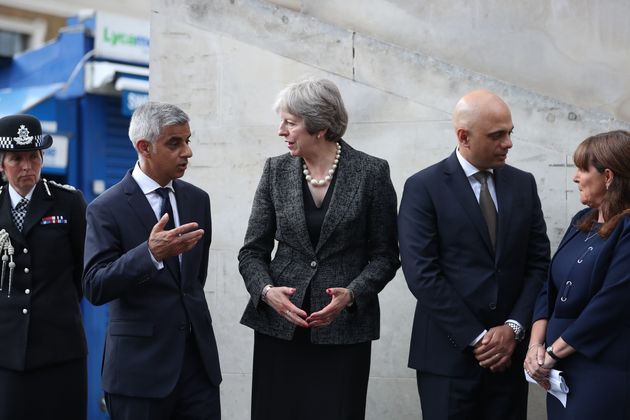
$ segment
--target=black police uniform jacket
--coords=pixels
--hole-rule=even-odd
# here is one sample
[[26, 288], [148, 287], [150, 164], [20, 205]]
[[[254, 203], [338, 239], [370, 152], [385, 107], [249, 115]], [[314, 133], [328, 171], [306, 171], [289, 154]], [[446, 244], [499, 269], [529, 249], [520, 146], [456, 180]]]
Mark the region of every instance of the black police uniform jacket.
[[15, 253], [12, 260], [16, 263], [9, 296], [8, 274], [9, 270], [7, 265], [0, 295], [0, 367], [19, 371], [30, 370], [64, 361], [85, 357], [87, 349], [80, 308], [82, 293], [81, 281], [85, 232], [85, 200], [80, 192], [42, 180], [36, 186], [27, 210], [22, 232], [17, 229], [12, 221], [10, 196], [7, 185], [0, 191], [0, 228], [8, 231]]

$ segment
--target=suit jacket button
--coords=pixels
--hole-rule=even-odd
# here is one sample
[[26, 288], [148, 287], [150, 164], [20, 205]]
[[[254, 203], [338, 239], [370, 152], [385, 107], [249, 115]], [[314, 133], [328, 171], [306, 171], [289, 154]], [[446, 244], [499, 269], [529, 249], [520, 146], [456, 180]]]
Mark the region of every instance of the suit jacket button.
[[491, 303], [488, 305], [489, 309], [494, 311], [496, 309], [496, 305], [495, 303]]
[[26, 295], [30, 294], [30, 289], [25, 289], [25, 294], [28, 294]]
[[23, 251], [24, 254], [27, 254], [29, 252], [27, 248], [24, 248]]
[[30, 271], [28, 267], [25, 267], [24, 269], [24, 273], [27, 273], [27, 275]]
[[27, 313], [28, 315], [28, 309], [24, 308], [23, 310], [22, 308], [22, 313], [26, 315]]
[[312, 261], [310, 264], [310, 265], [312, 268], [316, 268], [317, 267], [317, 263], [316, 261]]

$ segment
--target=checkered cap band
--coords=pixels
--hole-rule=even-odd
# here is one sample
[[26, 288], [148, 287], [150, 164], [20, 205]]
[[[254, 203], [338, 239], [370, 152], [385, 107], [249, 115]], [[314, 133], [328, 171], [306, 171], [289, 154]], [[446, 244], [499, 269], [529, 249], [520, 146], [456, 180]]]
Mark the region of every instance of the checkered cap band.
[[38, 148], [42, 146], [44, 137], [43, 135], [35, 135], [37, 136], [32, 136], [32, 140], [29, 144], [25, 145], [18, 145], [14, 139], [14, 137], [0, 137], [0, 149], [8, 150], [15, 149], [19, 150], [20, 149], [25, 149]]

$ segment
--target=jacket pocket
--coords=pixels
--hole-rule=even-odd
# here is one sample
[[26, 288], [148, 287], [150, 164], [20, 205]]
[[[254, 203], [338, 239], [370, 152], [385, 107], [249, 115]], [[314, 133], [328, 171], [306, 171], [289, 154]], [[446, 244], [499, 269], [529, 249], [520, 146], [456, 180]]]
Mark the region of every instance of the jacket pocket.
[[153, 336], [153, 324], [148, 322], [120, 321], [110, 321], [109, 328], [109, 334], [113, 336], [129, 336], [148, 337]]

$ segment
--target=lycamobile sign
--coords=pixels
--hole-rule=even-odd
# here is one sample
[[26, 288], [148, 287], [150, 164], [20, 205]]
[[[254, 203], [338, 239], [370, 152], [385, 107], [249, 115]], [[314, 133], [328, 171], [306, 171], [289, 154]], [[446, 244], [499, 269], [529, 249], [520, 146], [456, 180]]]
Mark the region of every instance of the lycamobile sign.
[[101, 12], [97, 12], [96, 16], [95, 39], [95, 52], [98, 57], [145, 64], [149, 64], [149, 22], [134, 18], [106, 13]]
[[133, 34], [122, 32], [117, 32], [107, 27], [103, 28], [103, 40], [107, 43], [109, 43], [113, 46], [119, 45], [123, 45], [140, 46], [149, 47], [149, 37], [140, 36]]

